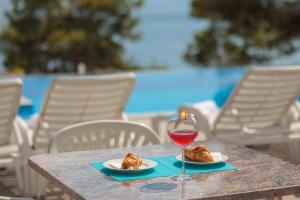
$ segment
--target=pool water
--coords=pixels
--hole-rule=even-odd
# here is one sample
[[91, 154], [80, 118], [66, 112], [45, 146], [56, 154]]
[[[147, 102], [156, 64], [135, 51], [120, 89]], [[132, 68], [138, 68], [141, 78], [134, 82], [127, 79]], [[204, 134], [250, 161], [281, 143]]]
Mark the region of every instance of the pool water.
[[[160, 112], [167, 111], [175, 111], [181, 104], [188, 103], [193, 103], [205, 100], [212, 99], [216, 102], [219, 107], [222, 107], [227, 98], [230, 94], [235, 85], [245, 73], [247, 69], [243, 68], [219, 69], [210, 68], [208, 69], [204, 69], [180, 71], [145, 72], [136, 72], [136, 84], [132, 93], [125, 111], [130, 114], [135, 113]], [[34, 108], [33, 108], [32, 112], [39, 112], [43, 102], [44, 97], [49, 86], [54, 77], [52, 74], [47, 76], [27, 76], [23, 77], [24, 87], [24, 95], [33, 101]], [[21, 115], [26, 118], [30, 116], [22, 111]]]

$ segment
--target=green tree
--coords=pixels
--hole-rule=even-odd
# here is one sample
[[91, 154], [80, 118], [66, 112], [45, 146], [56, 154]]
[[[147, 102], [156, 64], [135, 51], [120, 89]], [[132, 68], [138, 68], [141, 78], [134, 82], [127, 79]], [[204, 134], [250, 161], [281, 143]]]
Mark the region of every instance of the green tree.
[[215, 65], [222, 66], [231, 66], [242, 65], [266, 62], [273, 58], [293, 53], [299, 49], [299, 42], [295, 42], [300, 37], [300, 4], [299, 0], [251, 0], [247, 1], [243, 0], [192, 0], [191, 9], [191, 15], [196, 18], [208, 20], [208, 26], [194, 35], [194, 42], [188, 45], [187, 51], [184, 56], [186, 60], [192, 63], [207, 66]]
[[142, 5], [141, 0], [11, 0], [12, 9], [7, 12], [6, 16], [8, 23], [2, 30], [0, 34], [0, 49], [5, 58], [4, 64], [8, 69], [12, 69], [17, 66], [23, 68], [27, 73], [36, 72], [47, 72], [51, 71], [68, 72], [75, 71], [78, 63], [82, 62], [86, 64], [88, 71], [111, 68], [118, 69], [129, 69], [130, 67], [123, 57], [123, 48], [122, 44], [124, 40], [132, 40], [138, 38], [138, 34], [133, 30], [138, 20], [132, 16], [132, 10]]

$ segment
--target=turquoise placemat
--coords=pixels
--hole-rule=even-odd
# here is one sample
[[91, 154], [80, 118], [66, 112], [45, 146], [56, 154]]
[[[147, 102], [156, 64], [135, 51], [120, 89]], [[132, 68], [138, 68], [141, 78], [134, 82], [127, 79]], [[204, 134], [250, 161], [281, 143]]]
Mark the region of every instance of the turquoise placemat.
[[[94, 167], [103, 173], [119, 181], [127, 181], [140, 179], [160, 177], [173, 176], [179, 176], [181, 169], [181, 162], [176, 160], [175, 156], [161, 156], [163, 157], [146, 158], [153, 160], [157, 162], [157, 166], [153, 169], [141, 173], [131, 174], [119, 173], [106, 168], [101, 164], [104, 162], [95, 162], [89, 164]], [[216, 164], [199, 166], [193, 165], [185, 164], [186, 174], [202, 173], [206, 173], [219, 171], [230, 170], [236, 170], [238, 168], [228, 163], [224, 162], [225, 163], [220, 163]]]

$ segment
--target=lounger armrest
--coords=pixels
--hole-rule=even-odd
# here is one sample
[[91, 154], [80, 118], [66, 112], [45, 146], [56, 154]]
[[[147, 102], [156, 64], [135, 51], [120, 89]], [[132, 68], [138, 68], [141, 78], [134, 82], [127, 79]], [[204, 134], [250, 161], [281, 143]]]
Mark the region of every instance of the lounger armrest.
[[15, 121], [14, 122], [14, 128], [16, 135], [17, 140], [17, 144], [19, 147], [19, 153], [21, 157], [27, 159], [30, 155], [32, 142], [31, 139], [32, 141], [31, 135], [32, 137], [32, 130], [27, 126], [26, 122], [19, 117], [16, 117]]
[[207, 100], [198, 103], [192, 104], [186, 104], [179, 107], [179, 110], [182, 109], [186, 110], [187, 112], [195, 114], [195, 115], [197, 119], [200, 131], [204, 132], [206, 134], [206, 138], [209, 139], [211, 136], [213, 125], [220, 111], [216, 104], [213, 100]]

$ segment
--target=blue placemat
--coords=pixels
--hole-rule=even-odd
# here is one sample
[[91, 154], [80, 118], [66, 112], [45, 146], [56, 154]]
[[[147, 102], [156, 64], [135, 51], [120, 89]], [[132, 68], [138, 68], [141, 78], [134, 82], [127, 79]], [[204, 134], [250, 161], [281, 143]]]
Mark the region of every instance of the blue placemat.
[[[101, 164], [104, 162], [95, 162], [89, 164], [94, 167], [103, 173], [119, 181], [128, 181], [132, 180], [150, 178], [170, 176], [179, 176], [181, 169], [181, 162], [176, 160], [175, 156], [164, 156], [162, 157], [147, 158], [157, 162], [157, 166], [153, 169], [140, 173], [132, 174], [120, 173], [110, 170], [106, 168]], [[201, 165], [203, 166], [185, 164], [186, 174], [202, 173], [206, 173], [219, 171], [230, 170], [236, 170], [238, 168], [228, 163], [224, 162], [225, 163], [221, 163], [209, 165]]]

